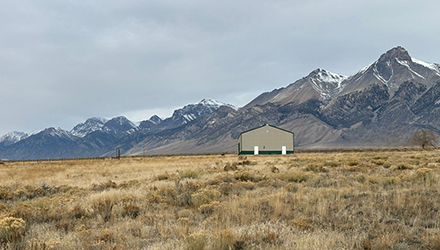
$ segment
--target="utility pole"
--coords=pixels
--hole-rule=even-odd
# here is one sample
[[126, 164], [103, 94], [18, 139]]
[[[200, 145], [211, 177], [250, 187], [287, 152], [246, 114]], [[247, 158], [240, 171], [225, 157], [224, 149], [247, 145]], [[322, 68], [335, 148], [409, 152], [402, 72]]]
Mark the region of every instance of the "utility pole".
[[146, 156], [146, 138], [144, 138], [143, 143], [143, 155]]

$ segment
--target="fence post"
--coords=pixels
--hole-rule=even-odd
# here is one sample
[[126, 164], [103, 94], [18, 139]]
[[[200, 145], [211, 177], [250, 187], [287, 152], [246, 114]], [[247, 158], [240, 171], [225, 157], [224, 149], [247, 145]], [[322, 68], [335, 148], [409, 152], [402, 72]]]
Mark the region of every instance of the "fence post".
[[120, 159], [120, 150], [118, 147], [116, 150], [116, 158], [119, 159]]

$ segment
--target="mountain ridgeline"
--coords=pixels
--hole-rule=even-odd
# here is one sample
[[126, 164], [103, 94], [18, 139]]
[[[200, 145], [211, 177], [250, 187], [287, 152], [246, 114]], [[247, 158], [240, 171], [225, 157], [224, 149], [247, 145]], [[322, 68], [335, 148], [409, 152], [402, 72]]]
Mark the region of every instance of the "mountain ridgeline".
[[136, 125], [124, 117], [117, 117], [110, 120], [99, 118], [91, 118], [76, 126], [70, 131], [52, 128], [30, 135], [19, 132], [12, 132], [0, 138], [0, 159], [35, 159], [112, 156], [118, 147], [124, 155], [157, 154], [178, 154], [235, 152], [237, 138], [241, 132], [265, 124], [271, 124], [294, 132], [296, 147], [319, 148], [331, 148], [397, 146], [409, 145], [409, 138], [417, 129], [426, 128], [440, 133], [440, 65], [421, 61], [411, 57], [403, 47], [395, 47], [380, 56], [379, 59], [351, 76], [345, 76], [320, 69], [315, 70], [305, 77], [285, 87], [261, 94], [242, 108], [236, 109], [230, 105], [210, 100], [203, 100], [199, 103], [188, 105], [175, 111], [171, 117], [165, 119], [155, 116]]

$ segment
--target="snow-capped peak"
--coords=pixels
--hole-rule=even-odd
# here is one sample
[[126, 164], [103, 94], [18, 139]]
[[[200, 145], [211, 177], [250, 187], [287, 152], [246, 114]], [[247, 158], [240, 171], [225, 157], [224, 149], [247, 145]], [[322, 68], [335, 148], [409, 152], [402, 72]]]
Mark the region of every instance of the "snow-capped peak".
[[59, 127], [55, 128], [56, 127], [51, 127], [46, 129], [39, 133], [49, 134], [51, 136], [63, 137], [66, 138], [73, 139], [74, 136], [68, 131], [64, 130], [63, 129]]
[[86, 121], [90, 120], [91, 121], [97, 121], [103, 123], [107, 122], [108, 120], [108, 119], [100, 117], [93, 117], [91, 118], [90, 118]]
[[1, 137], [0, 138], [0, 143], [5, 142], [7, 142], [11, 144], [15, 143], [28, 137], [29, 136], [28, 134], [23, 132], [14, 131], [6, 134]]
[[213, 107], [218, 108], [221, 106], [227, 106], [232, 108], [236, 110], [236, 107], [232, 106], [234, 105], [224, 103], [216, 100], [210, 99], [203, 99], [197, 104], [201, 104], [205, 106], [209, 106]]
[[112, 119], [106, 122], [102, 128], [102, 130], [109, 132], [118, 133], [131, 133], [137, 130], [138, 126], [129, 120], [124, 116], [120, 116], [118, 117], [112, 118]]
[[71, 131], [72, 134], [79, 137], [83, 137], [90, 133], [101, 129], [107, 121], [107, 119], [98, 117], [88, 118], [84, 123], [81, 123], [75, 126]]
[[118, 117], [113, 118], [110, 120], [116, 122], [120, 125], [128, 124], [133, 127], [136, 127], [136, 125], [125, 117], [126, 116], [120, 116]]
[[162, 122], [163, 121], [159, 116], [155, 115], [154, 115], [150, 117], [149, 121], [156, 125]]

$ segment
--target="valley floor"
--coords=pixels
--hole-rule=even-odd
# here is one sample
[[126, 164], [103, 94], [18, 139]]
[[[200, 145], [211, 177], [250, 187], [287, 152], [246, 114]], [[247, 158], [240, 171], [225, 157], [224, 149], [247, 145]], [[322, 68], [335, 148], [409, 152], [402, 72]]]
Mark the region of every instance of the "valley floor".
[[235, 155], [171, 156], [84, 160], [21, 162], [0, 162], [0, 249], [241, 249], [440, 249], [440, 151], [374, 151], [369, 152], [337, 152], [301, 153], [285, 156], [257, 156], [239, 157]]

